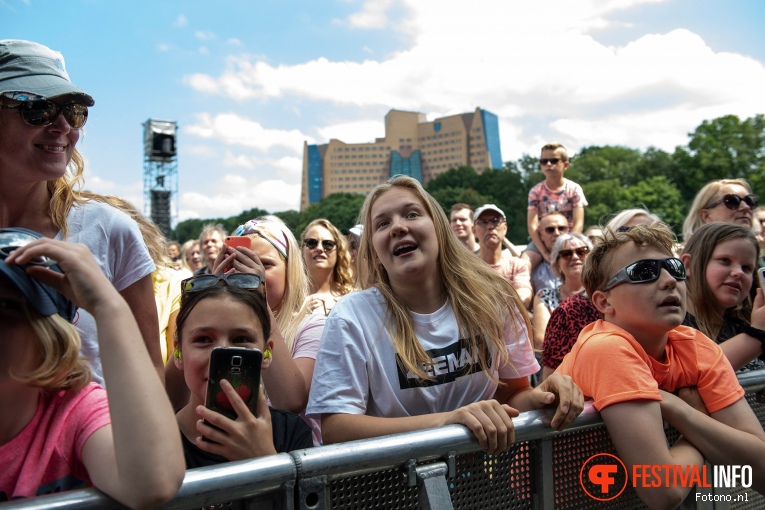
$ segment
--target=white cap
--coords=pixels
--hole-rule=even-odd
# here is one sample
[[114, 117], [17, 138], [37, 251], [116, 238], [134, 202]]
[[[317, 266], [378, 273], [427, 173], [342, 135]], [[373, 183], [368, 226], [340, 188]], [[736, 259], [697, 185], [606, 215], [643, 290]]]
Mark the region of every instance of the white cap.
[[503, 220], [507, 220], [504, 212], [494, 204], [485, 204], [474, 211], [473, 221], [477, 220], [483, 212], [488, 211], [495, 211], [501, 216]]

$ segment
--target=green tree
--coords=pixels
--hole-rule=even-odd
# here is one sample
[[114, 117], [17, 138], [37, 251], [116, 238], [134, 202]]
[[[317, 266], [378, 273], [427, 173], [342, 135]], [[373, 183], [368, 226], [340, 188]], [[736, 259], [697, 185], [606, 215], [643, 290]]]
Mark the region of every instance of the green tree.
[[314, 219], [325, 218], [339, 229], [347, 229], [355, 225], [362, 205], [365, 198], [364, 195], [348, 193], [338, 193], [332, 194], [318, 202], [312, 204], [303, 211], [300, 223], [294, 231], [298, 236], [307, 224]]
[[686, 147], [677, 147], [673, 155], [673, 159], [678, 171], [669, 176], [680, 191], [684, 200], [690, 202], [699, 190], [709, 181], [727, 178], [746, 178], [752, 183], [755, 193], [762, 197], [765, 192], [765, 116], [760, 114], [742, 121], [735, 115], [728, 115], [704, 122], [688, 135], [692, 138]]

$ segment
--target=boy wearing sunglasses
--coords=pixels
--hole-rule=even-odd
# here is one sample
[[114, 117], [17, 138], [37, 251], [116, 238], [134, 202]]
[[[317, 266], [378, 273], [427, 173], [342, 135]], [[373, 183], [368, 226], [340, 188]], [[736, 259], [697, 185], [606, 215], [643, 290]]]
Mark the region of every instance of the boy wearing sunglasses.
[[[682, 262], [672, 255], [674, 237], [666, 225], [656, 222], [651, 225], [638, 225], [625, 232], [605, 231], [604, 240], [593, 248], [583, 270], [583, 284], [603, 318], [585, 328], [557, 371], [572, 378], [601, 414], [620, 458], [624, 463], [638, 495], [648, 507], [677, 507], [691, 490], [675, 481], [671, 474], [658, 473], [661, 478], [641, 466], [679, 466], [686, 472], [694, 465], [700, 472], [705, 460], [717, 465], [747, 465], [752, 467], [753, 488], [761, 493], [765, 488], [765, 433], [745, 399], [734, 372], [718, 345], [698, 331], [681, 325], [686, 309], [686, 273]], [[668, 447], [664, 434], [663, 419], [683, 434], [680, 439]]]
[[570, 231], [582, 233], [584, 221], [584, 207], [588, 205], [582, 189], [580, 185], [563, 177], [564, 173], [569, 168], [569, 160], [566, 148], [558, 143], [552, 143], [542, 146], [540, 158], [540, 168], [546, 179], [529, 190], [528, 201], [527, 224], [530, 242], [524, 252], [524, 257], [530, 261], [532, 271], [541, 261], [550, 262], [550, 247], [545, 246], [539, 234], [539, 222], [549, 214], [555, 212], [562, 213], [565, 217]]

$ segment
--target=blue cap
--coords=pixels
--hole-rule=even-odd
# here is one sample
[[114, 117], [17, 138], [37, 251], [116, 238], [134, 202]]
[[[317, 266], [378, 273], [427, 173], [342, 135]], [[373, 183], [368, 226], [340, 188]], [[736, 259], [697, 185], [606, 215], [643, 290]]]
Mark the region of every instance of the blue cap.
[[[73, 322], [76, 316], [76, 306], [66, 297], [53, 288], [38, 281], [28, 276], [25, 270], [27, 265], [10, 265], [5, 263], [5, 256], [12, 250], [28, 243], [37, 238], [43, 238], [41, 234], [27, 229], [19, 228], [1, 228], [0, 233], [0, 275], [5, 276], [22, 295], [32, 308], [44, 317], [58, 314], [69, 322]], [[64, 274], [59, 266], [51, 259], [43, 264], [49, 269]]]

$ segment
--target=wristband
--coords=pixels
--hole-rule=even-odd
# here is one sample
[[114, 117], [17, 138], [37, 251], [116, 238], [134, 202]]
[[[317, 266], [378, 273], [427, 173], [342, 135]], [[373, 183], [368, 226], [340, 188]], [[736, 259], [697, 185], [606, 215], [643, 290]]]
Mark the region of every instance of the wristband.
[[742, 332], [756, 339], [763, 344], [763, 351], [765, 351], [765, 330], [755, 328], [750, 325], [746, 325], [741, 328]]

